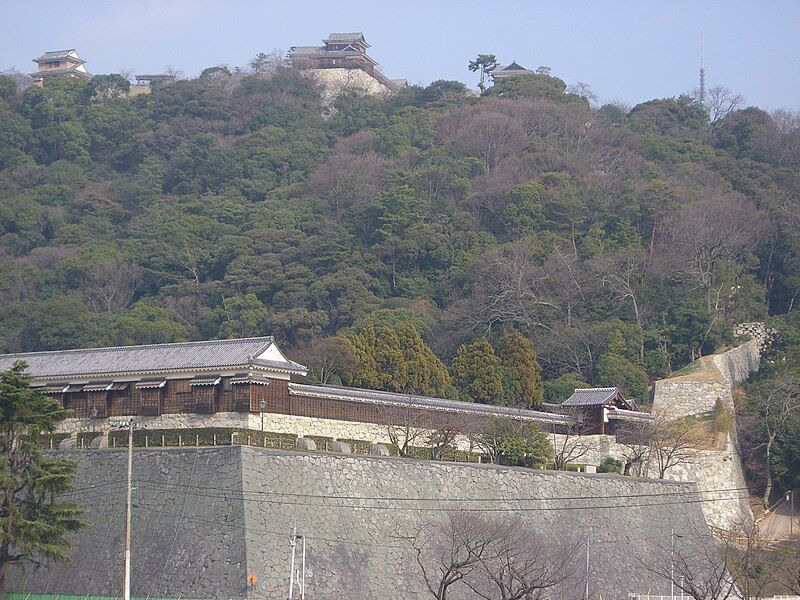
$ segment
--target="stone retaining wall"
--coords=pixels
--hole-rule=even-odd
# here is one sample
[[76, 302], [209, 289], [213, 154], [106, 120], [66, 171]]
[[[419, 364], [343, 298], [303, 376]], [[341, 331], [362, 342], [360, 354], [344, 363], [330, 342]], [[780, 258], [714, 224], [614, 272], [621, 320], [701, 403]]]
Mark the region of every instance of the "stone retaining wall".
[[[734, 410], [732, 387], [747, 380], [748, 376], [760, 367], [759, 341], [753, 339], [726, 352], [706, 358], [701, 370], [683, 376], [656, 382], [652, 412], [671, 419], [707, 413], [713, 410], [718, 399], [730, 412]], [[724, 497], [723, 501], [704, 503], [703, 508], [709, 524], [722, 529], [735, 529], [738, 525], [752, 520], [753, 516], [748, 501], [742, 464], [735, 429], [728, 436], [725, 450], [699, 452], [690, 464], [675, 467], [666, 473], [668, 478], [695, 481], [706, 499]], [[714, 490], [728, 490], [723, 493], [715, 493]]]
[[[576, 545], [568, 566], [569, 578], [552, 598], [580, 598], [585, 580], [587, 539], [590, 547], [589, 577], [591, 597], [626, 600], [629, 592], [667, 593], [668, 583], [646, 567], [667, 561], [671, 529], [706, 545], [711, 544], [694, 485], [616, 476], [539, 471], [516, 468], [383, 458], [268, 451], [255, 448], [233, 447], [208, 449], [140, 450], [135, 451], [132, 538], [132, 595], [142, 597], [237, 598], [272, 599], [286, 597], [290, 560], [289, 535], [294, 525], [306, 536], [308, 598], [364, 599], [429, 599], [410, 539], [418, 535], [428, 548], [443, 538], [438, 529], [451, 512], [468, 514], [476, 520], [512, 516], [523, 527], [543, 536], [542, 554], [554, 551], [549, 545], [565, 540]], [[67, 453], [80, 461], [76, 498], [85, 508], [90, 527], [71, 537], [73, 544], [69, 562], [28, 572], [27, 579], [9, 575], [11, 592], [115, 596], [120, 593], [124, 520], [124, 451], [99, 450]], [[459, 600], [469, 597], [465, 588], [454, 586], [447, 598]]]

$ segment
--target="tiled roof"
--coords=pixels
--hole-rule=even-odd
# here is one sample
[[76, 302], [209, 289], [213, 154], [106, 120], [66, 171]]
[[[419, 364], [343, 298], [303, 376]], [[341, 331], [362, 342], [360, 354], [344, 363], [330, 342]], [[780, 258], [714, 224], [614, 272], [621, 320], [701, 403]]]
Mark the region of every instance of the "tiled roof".
[[329, 398], [386, 405], [422, 408], [447, 412], [455, 412], [470, 413], [483, 416], [497, 416], [537, 422], [545, 422], [555, 424], [568, 424], [572, 422], [568, 416], [532, 410], [500, 406], [472, 403], [440, 398], [419, 396], [365, 389], [322, 385], [310, 385], [294, 383], [289, 384], [290, 393], [294, 395], [322, 398]]
[[567, 400], [562, 403], [562, 406], [599, 406], [603, 404], [618, 393], [618, 389], [615, 386], [610, 388], [598, 388], [576, 389], [572, 395]]
[[180, 343], [54, 351], [0, 355], [0, 370], [9, 369], [17, 359], [28, 362], [30, 374], [38, 378], [68, 377], [76, 378], [129, 373], [151, 373], [218, 368], [245, 367], [255, 366], [297, 373], [305, 373], [305, 367], [292, 361], [280, 359], [280, 353], [273, 353], [267, 358], [257, 358], [275, 344], [272, 336], [227, 340], [215, 340]]
[[31, 73], [31, 77], [36, 78], [52, 77], [70, 75], [77, 75], [81, 77], [89, 78], [92, 76], [84, 69], [80, 70], [81, 64], [76, 64], [69, 67], [41, 70]]
[[290, 48], [289, 55], [317, 55], [324, 54], [328, 51], [325, 46], [295, 46]]
[[366, 43], [362, 32], [336, 32], [331, 34], [323, 41], [326, 43], [330, 42], [337, 43], [360, 42]]
[[53, 60], [75, 59], [84, 63], [78, 56], [75, 49], [66, 49], [68, 50], [50, 51], [46, 52], [41, 56], [35, 59], [34, 62], [45, 62]]

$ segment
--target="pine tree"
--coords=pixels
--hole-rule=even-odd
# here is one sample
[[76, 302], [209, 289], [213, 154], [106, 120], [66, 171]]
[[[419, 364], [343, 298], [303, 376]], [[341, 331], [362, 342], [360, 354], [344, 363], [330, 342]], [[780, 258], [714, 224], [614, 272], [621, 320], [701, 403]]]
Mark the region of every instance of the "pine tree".
[[46, 559], [65, 562], [70, 545], [64, 534], [78, 530], [85, 525], [79, 518], [82, 512], [76, 504], [56, 498], [71, 491], [77, 464], [64, 458], [44, 456], [38, 446], [38, 435], [53, 431], [65, 412], [58, 403], [30, 387], [30, 376], [25, 373], [27, 365], [19, 360], [8, 371], [0, 372], [0, 598], [5, 598], [5, 579], [9, 565], [33, 563]]
[[468, 344], [460, 346], [451, 365], [451, 375], [455, 386], [459, 392], [459, 399], [469, 401], [487, 404], [502, 404], [503, 398], [503, 371], [499, 359], [495, 354], [491, 345], [486, 339], [481, 339]]
[[544, 397], [543, 384], [541, 376], [541, 367], [538, 362], [537, 355], [532, 342], [518, 332], [512, 330], [503, 334], [499, 340], [498, 353], [503, 370], [503, 380], [507, 404], [515, 406], [523, 406], [529, 408], [542, 403]]

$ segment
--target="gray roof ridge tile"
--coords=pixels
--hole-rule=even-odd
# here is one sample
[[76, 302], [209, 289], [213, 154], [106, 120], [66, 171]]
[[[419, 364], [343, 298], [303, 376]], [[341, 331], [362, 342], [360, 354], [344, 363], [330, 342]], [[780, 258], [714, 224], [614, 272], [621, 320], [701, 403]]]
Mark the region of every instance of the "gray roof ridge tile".
[[16, 356], [29, 356], [33, 355], [37, 356], [56, 355], [67, 353], [74, 353], [124, 351], [132, 351], [141, 349], [158, 348], [170, 348], [194, 345], [214, 343], [226, 343], [246, 342], [258, 340], [265, 340], [265, 348], [274, 342], [274, 336], [255, 336], [244, 338], [233, 338], [218, 340], [198, 340], [183, 342], [175, 342], [160, 344], [150, 344], [128, 345], [88, 348], [78, 348], [54, 350], [22, 352], [5, 354], [0, 354], [0, 357], [8, 358]]

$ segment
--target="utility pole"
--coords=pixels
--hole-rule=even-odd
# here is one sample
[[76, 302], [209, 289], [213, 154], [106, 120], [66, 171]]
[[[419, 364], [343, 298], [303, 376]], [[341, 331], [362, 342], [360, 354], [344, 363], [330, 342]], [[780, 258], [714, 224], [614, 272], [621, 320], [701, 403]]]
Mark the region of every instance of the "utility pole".
[[585, 593], [585, 600], [589, 600], [590, 571], [590, 538], [587, 534], [586, 551], [586, 570]]
[[133, 446], [133, 432], [134, 426], [132, 417], [128, 424], [128, 444], [127, 467], [127, 487], [126, 510], [125, 537], [124, 576], [124, 581], [123, 600], [130, 600], [131, 584], [130, 578], [131, 572], [131, 511], [132, 489], [132, 468]]
[[794, 490], [787, 492], [786, 499], [789, 503], [790, 507], [790, 537], [793, 537], [794, 512]]
[[[305, 600], [305, 580], [306, 552], [305, 535], [297, 533], [296, 521], [290, 538], [291, 553], [291, 567], [289, 587], [289, 600], [295, 600], [294, 593], [294, 585], [296, 579], [299, 592], [299, 600]], [[296, 556], [296, 545], [298, 540], [302, 540], [301, 570], [295, 572]]]
[[670, 579], [670, 596], [671, 600], [674, 600], [674, 558], [675, 536], [674, 527], [671, 531], [671, 546]]

